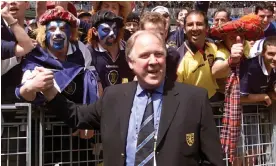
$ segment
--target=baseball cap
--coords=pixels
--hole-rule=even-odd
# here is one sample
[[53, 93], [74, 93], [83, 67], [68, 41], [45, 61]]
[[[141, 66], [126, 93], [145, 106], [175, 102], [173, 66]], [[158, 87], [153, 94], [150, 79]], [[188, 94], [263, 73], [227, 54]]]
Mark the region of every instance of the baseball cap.
[[170, 15], [170, 13], [168, 9], [169, 8], [167, 8], [163, 6], [157, 6], [150, 11], [152, 12], [157, 12], [163, 14], [164, 13], [168, 13], [166, 14]]

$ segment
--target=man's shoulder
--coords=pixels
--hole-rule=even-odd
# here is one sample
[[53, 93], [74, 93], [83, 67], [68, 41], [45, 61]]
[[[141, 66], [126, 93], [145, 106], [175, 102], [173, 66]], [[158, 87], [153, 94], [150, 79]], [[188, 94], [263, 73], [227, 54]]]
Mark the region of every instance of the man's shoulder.
[[275, 35], [276, 31], [276, 22], [274, 21], [272, 22], [271, 22], [269, 26], [265, 31], [265, 35], [266, 37]]
[[271, 29], [272, 27], [275, 31], [276, 29], [276, 21], [272, 21], [274, 22], [271, 22], [270, 27], [271, 25]]
[[205, 42], [208, 47], [206, 49], [210, 50], [217, 51], [217, 49], [218, 49], [216, 44], [213, 42], [212, 42], [209, 41]]

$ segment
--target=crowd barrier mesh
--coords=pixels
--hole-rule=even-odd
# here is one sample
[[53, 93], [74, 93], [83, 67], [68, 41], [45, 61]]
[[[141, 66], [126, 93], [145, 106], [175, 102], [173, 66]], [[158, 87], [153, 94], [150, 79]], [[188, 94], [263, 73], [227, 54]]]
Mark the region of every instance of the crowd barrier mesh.
[[[93, 139], [82, 139], [77, 136], [71, 136], [74, 131], [48, 111], [44, 109], [32, 109], [31, 105], [26, 103], [7, 105], [1, 105], [1, 115], [4, 119], [1, 124], [2, 137], [1, 138], [1, 155], [2, 165], [7, 166], [83, 166], [103, 166], [103, 153], [100, 132], [96, 130]], [[241, 130], [241, 134], [238, 145], [236, 157], [233, 163], [230, 163], [227, 153], [224, 156], [224, 160], [227, 166], [276, 166], [276, 107], [275, 103], [272, 107], [267, 107], [257, 104], [243, 105]], [[219, 134], [222, 128], [223, 108], [223, 103], [211, 103], [213, 109], [215, 121]]]

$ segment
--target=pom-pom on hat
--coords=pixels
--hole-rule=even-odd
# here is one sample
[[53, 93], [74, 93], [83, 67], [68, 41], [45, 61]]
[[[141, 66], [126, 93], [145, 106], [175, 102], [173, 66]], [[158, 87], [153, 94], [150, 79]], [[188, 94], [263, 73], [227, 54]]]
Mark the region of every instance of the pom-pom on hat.
[[41, 25], [45, 25], [51, 21], [61, 20], [66, 22], [70, 24], [71, 26], [75, 28], [77, 24], [76, 20], [72, 14], [70, 12], [66, 11], [61, 7], [57, 7], [54, 9], [50, 9], [48, 10], [40, 17], [39, 22]]
[[250, 15], [246, 15], [237, 20], [231, 21], [221, 25], [217, 26], [214, 27], [210, 29], [210, 37], [216, 39], [222, 39], [228, 36], [242, 36], [247, 40], [255, 40], [253, 41], [260, 39], [264, 36], [264, 25], [260, 17], [254, 14], [248, 14]]
[[92, 27], [98, 28], [97, 27], [98, 25], [102, 23], [110, 21], [115, 22], [117, 23], [117, 27], [120, 28], [124, 26], [123, 22], [123, 18], [115, 15], [113, 12], [105, 10], [101, 10], [99, 11], [93, 15], [92, 16]]

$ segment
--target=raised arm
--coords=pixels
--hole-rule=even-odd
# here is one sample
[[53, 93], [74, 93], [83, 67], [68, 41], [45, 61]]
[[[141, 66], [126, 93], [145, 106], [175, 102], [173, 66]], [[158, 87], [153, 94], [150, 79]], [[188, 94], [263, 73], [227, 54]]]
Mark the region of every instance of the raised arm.
[[[18, 23], [18, 20], [13, 18], [13, 17], [9, 12], [9, 5], [10, 4], [6, 3], [4, 8], [1, 11], [1, 17], [5, 20], [8, 25], [10, 29], [13, 33], [15, 37], [17, 42], [16, 43], [8, 42], [10, 43], [4, 42], [7, 44], [4, 46], [9, 46], [10, 50], [8, 56], [6, 53], [1, 55], [1, 59], [6, 59], [10, 58], [14, 56], [19, 57], [23, 56], [30, 52], [34, 47], [32, 40], [25, 31]], [[3, 49], [1, 47], [1, 53], [3, 53]], [[3, 44], [0, 45], [3, 47]]]

